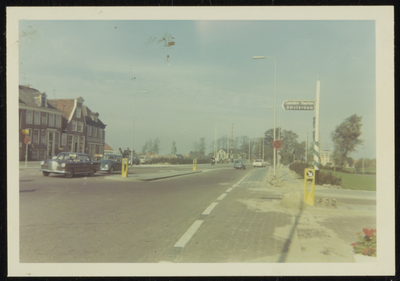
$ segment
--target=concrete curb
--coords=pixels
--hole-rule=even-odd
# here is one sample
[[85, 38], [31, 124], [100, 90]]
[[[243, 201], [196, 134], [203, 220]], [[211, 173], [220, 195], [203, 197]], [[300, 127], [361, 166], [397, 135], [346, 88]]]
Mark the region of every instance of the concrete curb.
[[204, 171], [193, 171], [189, 172], [184, 172], [165, 174], [150, 174], [136, 175], [128, 174], [128, 177], [120, 177], [122, 176], [114, 177], [105, 177], [105, 179], [115, 180], [120, 181], [145, 181], [145, 182], [158, 180], [176, 177], [188, 175], [195, 174], [203, 172]]
[[200, 173], [203, 171], [194, 171], [192, 172], [183, 173], [168, 175], [155, 177], [151, 176], [148, 177], [150, 178], [142, 178], [138, 180], [142, 181], [151, 181], [156, 180], [169, 178], [183, 176], [193, 174]]

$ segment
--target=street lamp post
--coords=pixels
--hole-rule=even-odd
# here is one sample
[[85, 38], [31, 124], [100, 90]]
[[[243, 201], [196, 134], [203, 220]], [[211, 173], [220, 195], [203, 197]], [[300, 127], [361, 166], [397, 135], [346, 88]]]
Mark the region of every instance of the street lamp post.
[[[277, 83], [277, 63], [275, 59], [271, 57], [265, 56], [253, 56], [253, 59], [267, 59], [265, 58], [271, 59], [274, 61], [275, 65], [275, 69], [274, 88], [274, 133], [273, 131], [274, 138], [274, 142], [276, 139], [276, 101]], [[274, 177], [276, 177], [276, 149], [273, 150], [274, 162]]]
[[[134, 145], [134, 109], [135, 101], [135, 97], [137, 93], [134, 93], [133, 100], [133, 104], [132, 109], [133, 113], [132, 122], [132, 140], [131, 157], [131, 166], [133, 165], [134, 153], [134, 147], [133, 149]], [[140, 91], [139, 93], [140, 93], [144, 94], [148, 92], [146, 91]]]

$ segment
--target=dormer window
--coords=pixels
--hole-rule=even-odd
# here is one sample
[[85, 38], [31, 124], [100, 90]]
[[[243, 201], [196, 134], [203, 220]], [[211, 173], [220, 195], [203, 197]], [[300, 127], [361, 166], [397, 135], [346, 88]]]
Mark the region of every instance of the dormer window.
[[76, 109], [76, 118], [81, 118], [81, 109], [82, 108], [78, 107]]
[[41, 106], [43, 107], [47, 107], [47, 101], [46, 96], [43, 95], [42, 98]]

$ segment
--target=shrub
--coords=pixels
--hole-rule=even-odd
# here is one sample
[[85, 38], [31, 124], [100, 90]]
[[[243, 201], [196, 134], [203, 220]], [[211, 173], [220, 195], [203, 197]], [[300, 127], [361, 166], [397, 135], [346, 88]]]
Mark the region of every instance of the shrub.
[[322, 185], [323, 184], [337, 185], [341, 185], [342, 181], [343, 180], [339, 177], [334, 176], [331, 172], [326, 173], [320, 172], [319, 171], [318, 178], [318, 184]]
[[364, 228], [363, 231], [363, 235], [360, 231], [358, 234], [358, 242], [352, 243], [349, 245], [352, 246], [355, 253], [373, 257], [376, 257], [376, 229], [370, 229]]
[[305, 163], [295, 162], [297, 163], [292, 163], [289, 167], [289, 169], [295, 172], [301, 176], [303, 179], [304, 177], [304, 170], [310, 167], [309, 166], [309, 165]]

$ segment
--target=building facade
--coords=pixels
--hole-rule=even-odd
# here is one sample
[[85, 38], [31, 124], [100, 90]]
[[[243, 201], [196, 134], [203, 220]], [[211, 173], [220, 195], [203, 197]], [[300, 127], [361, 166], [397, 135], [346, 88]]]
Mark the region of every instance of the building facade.
[[28, 161], [35, 160], [41, 160], [50, 158], [61, 152], [76, 152], [89, 154], [94, 158], [102, 156], [104, 152], [105, 136], [105, 129], [106, 125], [98, 118], [99, 114], [91, 111], [88, 107], [84, 105], [84, 99], [80, 97], [73, 99], [56, 99], [48, 100], [46, 94], [28, 86], [19, 86], [19, 145], [20, 161], [25, 159], [26, 146], [24, 142], [26, 136], [22, 134], [22, 130], [28, 130], [31, 142], [28, 145]]
[[82, 111], [83, 103], [84, 101], [82, 97], [79, 97], [74, 99], [63, 99], [49, 100], [59, 110], [63, 113], [62, 132], [61, 137], [60, 150], [67, 152], [71, 152], [86, 153], [86, 127], [84, 115]]
[[102, 123], [102, 122], [98, 117], [99, 113], [91, 111], [87, 106], [83, 106], [83, 113], [85, 117], [86, 131], [86, 151], [92, 158], [97, 159], [104, 155], [105, 137], [105, 129], [106, 125]]
[[[41, 160], [46, 159], [58, 154], [60, 151], [60, 140], [62, 129], [62, 115], [64, 114], [48, 101], [46, 94], [28, 86], [20, 86], [19, 87], [19, 160], [21, 161], [25, 160], [27, 153], [27, 160], [30, 161]], [[28, 130], [29, 134], [27, 135], [30, 139], [30, 142], [27, 146], [24, 141], [26, 135], [22, 135], [22, 130]]]

